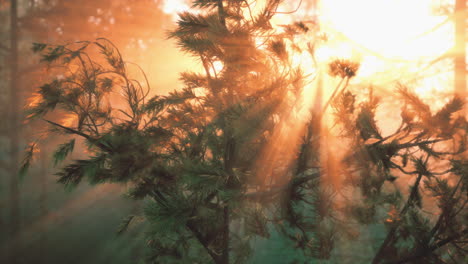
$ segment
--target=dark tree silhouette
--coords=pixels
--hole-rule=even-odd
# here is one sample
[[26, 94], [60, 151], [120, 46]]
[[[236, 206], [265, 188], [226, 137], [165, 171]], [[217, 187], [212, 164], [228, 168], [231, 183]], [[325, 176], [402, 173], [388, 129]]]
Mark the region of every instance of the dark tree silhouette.
[[[197, 58], [203, 67], [203, 73], [183, 72], [180, 78], [185, 87], [164, 96], [152, 95], [144, 72], [138, 77], [129, 76], [129, 68], [134, 66], [124, 61], [117, 48], [107, 38], [62, 45], [35, 44], [34, 49], [49, 66], [57, 65], [66, 69], [60, 77], [40, 86], [35, 103], [28, 111], [30, 119], [42, 119], [51, 125], [50, 133], [70, 136], [69, 140], [60, 145], [54, 155], [55, 163], [68, 162], [58, 173], [58, 181], [69, 187], [77, 186], [85, 177], [90, 183], [118, 182], [131, 184], [130, 197], [145, 200], [144, 218], [148, 229], [148, 263], [245, 263], [252, 252], [252, 237], [269, 238], [272, 231], [291, 241], [306, 261], [332, 258], [338, 245], [357, 240], [360, 230], [377, 226], [385, 236], [376, 242], [375, 255], [366, 257], [374, 263], [458, 263], [466, 256], [466, 202], [468, 162], [465, 157], [467, 122], [461, 111], [464, 101], [456, 96], [436, 113], [404, 85], [397, 89], [402, 106], [400, 127], [388, 135], [382, 135], [375, 116], [380, 101], [393, 98], [377, 98], [371, 89], [352, 90], [347, 86], [359, 69], [359, 64], [343, 59], [333, 60], [328, 66], [330, 75], [340, 80], [331, 97], [317, 112], [311, 110], [310, 118], [300, 129], [301, 140], [290, 139], [291, 146], [277, 146], [279, 153], [275, 159], [259, 169], [257, 163], [273, 141], [275, 130], [282, 126], [293, 125], [298, 119], [291, 119], [301, 108], [306, 75], [292, 64], [291, 53], [305, 49], [295, 42], [295, 37], [315, 30], [313, 25], [297, 22], [274, 30], [270, 21], [277, 12], [281, 0], [269, 0], [261, 12], [252, 13], [248, 1], [197, 0], [192, 2], [197, 11], [181, 13], [175, 30], [169, 33], [181, 50]], [[346, 148], [322, 147], [327, 135], [322, 122], [323, 112], [333, 109], [336, 124]], [[85, 147], [90, 156], [70, 162], [67, 157], [78, 144]], [[51, 120], [49, 112], [68, 113], [72, 118], [72, 125]], [[32, 159], [37, 140], [31, 144], [21, 168], [24, 173]], [[138, 216], [129, 216], [120, 228], [123, 232]], [[341, 186], [334, 185], [332, 179], [337, 175], [344, 180]], [[340, 152], [342, 160], [334, 161], [333, 151]], [[410, 190], [397, 186], [403, 181]], [[312, 57], [314, 45], [307, 45]], [[102, 57], [93, 55], [97, 49]]]

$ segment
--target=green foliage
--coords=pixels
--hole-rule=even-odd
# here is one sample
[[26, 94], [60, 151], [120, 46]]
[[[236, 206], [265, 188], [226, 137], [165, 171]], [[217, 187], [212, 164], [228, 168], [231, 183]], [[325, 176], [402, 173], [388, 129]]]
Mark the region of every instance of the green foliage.
[[132, 221], [135, 217], [134, 215], [129, 215], [131, 216], [126, 217], [122, 222], [117, 231], [117, 234], [121, 234], [127, 230]]
[[152, 225], [151, 229], [154, 230], [154, 235], [161, 235], [159, 234], [178, 232], [184, 229], [186, 224], [190, 217], [193, 209], [190, 203], [186, 200], [179, 196], [177, 196], [170, 200], [164, 200], [159, 203], [150, 202], [146, 204], [144, 211], [146, 216], [148, 220]]
[[93, 184], [103, 183], [103, 182], [112, 180], [110, 170], [105, 167], [106, 157], [103, 155], [97, 156], [84, 160], [77, 160], [61, 169], [56, 175], [58, 176], [58, 182], [64, 184], [67, 188], [72, 188], [78, 185], [84, 177], [87, 177], [90, 183]]
[[56, 165], [61, 162], [73, 151], [75, 144], [75, 139], [72, 139], [68, 142], [60, 145], [53, 155], [54, 163]]
[[372, 206], [367, 205], [361, 206], [355, 205], [350, 208], [350, 215], [354, 218], [360, 223], [366, 225], [375, 222], [375, 215], [376, 211], [375, 210], [375, 206], [370, 205]]
[[40, 52], [44, 50], [47, 46], [47, 44], [39, 43], [33, 43], [32, 51], [35, 52]]
[[19, 173], [18, 173], [21, 178], [25, 176], [27, 173], [31, 165], [36, 147], [37, 147], [37, 143], [35, 142], [30, 144], [29, 144], [28, 148], [27, 148], [23, 159], [20, 166]]
[[261, 210], [257, 209], [253, 209], [252, 211], [247, 214], [249, 214], [246, 220], [245, 225], [245, 229], [247, 233], [257, 235], [261, 237], [268, 238], [270, 237], [270, 233], [268, 229], [268, 219]]
[[[351, 148], [359, 151], [351, 151], [346, 160], [350, 176], [346, 184], [353, 185], [359, 180], [365, 206], [355, 206], [350, 209], [351, 216], [363, 224], [378, 223], [381, 219], [376, 209], [387, 204], [392, 205], [385, 220], [388, 232], [374, 258], [373, 263], [402, 262], [412, 259], [421, 259], [430, 254], [436, 259], [445, 258], [444, 250], [439, 250], [439, 245], [445, 243], [443, 237], [451, 237], [456, 240], [466, 235], [453, 236], [446, 226], [451, 226], [451, 230], [466, 230], [466, 226], [460, 222], [464, 215], [452, 209], [456, 207], [463, 208], [466, 200], [462, 193], [462, 181], [466, 185], [463, 153], [466, 151], [465, 144], [466, 131], [464, 127], [467, 121], [456, 114], [463, 108], [463, 101], [456, 96], [436, 113], [432, 114], [430, 107], [408, 89], [400, 86], [399, 91], [404, 106], [401, 114], [402, 120], [398, 129], [389, 135], [382, 136], [374, 119], [378, 105], [372, 97], [360, 104], [359, 108], [355, 109], [355, 97], [350, 94], [339, 96], [334, 104], [337, 122], [345, 127], [343, 136], [351, 137], [353, 144]], [[399, 192], [392, 192], [382, 187], [388, 182], [398, 181], [400, 177], [411, 178], [405, 204]], [[454, 148], [450, 148], [449, 141], [460, 143]], [[437, 208], [429, 201], [437, 200]], [[448, 178], [459, 183], [449, 184]], [[437, 217], [426, 214], [429, 210]], [[361, 171], [357, 174], [352, 172], [357, 169]], [[356, 128], [360, 136], [356, 137]], [[424, 254], [420, 252], [431, 249]], [[385, 177], [373, 176], [381, 174]], [[372, 143], [366, 143], [372, 138]], [[353, 114], [357, 109], [358, 115]]]
[[379, 132], [374, 117], [375, 113], [373, 112], [371, 107], [363, 107], [358, 115], [357, 120], [357, 124], [356, 126], [359, 130], [362, 138], [365, 140], [372, 138], [382, 139], [382, 137]]
[[[144, 213], [150, 228], [148, 238], [151, 250], [149, 262], [168, 262], [210, 257], [212, 261], [219, 262], [228, 249], [224, 243], [228, 243], [229, 222], [245, 221], [245, 237], [231, 239], [241, 254], [232, 258], [239, 261], [246, 258], [250, 248], [248, 239], [256, 235], [268, 237], [269, 231], [267, 225], [272, 213], [260, 209], [242, 214], [243, 208], [256, 200], [244, 199], [244, 194], [255, 185], [251, 180], [255, 158], [267, 142], [266, 136], [275, 126], [274, 119], [282, 109], [278, 109], [279, 98], [286, 98], [292, 89], [298, 97], [304, 76], [287, 62], [287, 45], [291, 45], [291, 40], [275, 39], [270, 51], [257, 49], [254, 39], [257, 34], [269, 35], [275, 32], [267, 24], [280, 1], [272, 1], [262, 14], [254, 18], [245, 18], [239, 8], [247, 10], [245, 1], [235, 1], [219, 6], [219, 1], [195, 1], [194, 5], [204, 11], [199, 13], [181, 12], [177, 28], [168, 36], [175, 39], [182, 50], [198, 58], [206, 70], [203, 74], [189, 72], [180, 74], [185, 89], [172, 92], [165, 96], [157, 95], [148, 98], [149, 85], [140, 83], [127, 75], [127, 65], [111, 42], [104, 39], [67, 45], [34, 45], [33, 49], [51, 66], [62, 65], [71, 69], [64, 77], [43, 85], [38, 92], [38, 98], [31, 107], [29, 118], [47, 118], [50, 110], [64, 111], [72, 117], [72, 125], [50, 120], [46, 121], [55, 128], [52, 132], [83, 138], [90, 157], [68, 163], [57, 173], [59, 182], [69, 187], [75, 186], [85, 179], [94, 184], [105, 182], [124, 182], [130, 184], [129, 196], [138, 199], [149, 199]], [[73, 138], [59, 146], [53, 157], [56, 164], [64, 160], [73, 150], [76, 140]], [[121, 105], [128, 105], [118, 108], [106, 103], [115, 91], [124, 95]], [[89, 56], [96, 49], [107, 63], [102, 64]], [[291, 28], [306, 33], [306, 24], [296, 23]], [[217, 71], [212, 64], [217, 61], [223, 63], [223, 70]], [[127, 219], [120, 230], [125, 230], [131, 220]], [[275, 65], [278, 58], [283, 61], [283, 65]], [[293, 109], [295, 104], [288, 104], [286, 108]], [[274, 192], [279, 198], [282, 189]], [[200, 96], [194, 89], [203, 90]]]
[[[65, 47], [61, 45], [58, 45], [53, 47], [48, 46], [47, 48], [47, 52], [42, 55], [41, 61], [50, 63], [53, 62], [54, 62], [66, 54]], [[41, 47], [42, 50], [46, 48], [45, 47]]]
[[[57, 174], [59, 182], [71, 188], [86, 179], [91, 183], [117, 182], [127, 184], [130, 198], [145, 200], [144, 217], [148, 226], [147, 233], [148, 254], [146, 260], [150, 263], [243, 263], [248, 260], [255, 237], [271, 238], [274, 232], [291, 241], [307, 261], [331, 258], [341, 237], [357, 237], [346, 223], [367, 227], [374, 226], [386, 227], [387, 235], [376, 254], [374, 263], [402, 260], [418, 255], [421, 249], [432, 249], [430, 253], [444, 257], [438, 246], [448, 238], [462, 240], [463, 236], [454, 237], [452, 228], [466, 230], [460, 213], [465, 205], [466, 176], [465, 141], [467, 121], [457, 114], [464, 104], [460, 98], [454, 98], [437, 113], [432, 115], [430, 107], [408, 89], [400, 88], [399, 93], [403, 108], [401, 126], [390, 135], [383, 135], [376, 119], [381, 99], [374, 96], [371, 88], [366, 98], [346, 90], [350, 79], [357, 74], [359, 63], [337, 58], [329, 64], [329, 75], [342, 79], [322, 111], [326, 111], [329, 103], [334, 107], [336, 127], [341, 127], [347, 147], [340, 147], [345, 157], [334, 165], [333, 150], [324, 148], [321, 125], [322, 113], [312, 113], [308, 122], [299, 128], [302, 141], [294, 146], [297, 150], [275, 153], [278, 158], [259, 169], [258, 162], [273, 149], [275, 131], [296, 121], [283, 113], [299, 113], [306, 76], [289, 61], [291, 51], [306, 49], [295, 42], [295, 36], [313, 31], [312, 25], [298, 22], [274, 30], [269, 22], [276, 13], [281, 0], [269, 0], [261, 12], [251, 15], [248, 1], [210, 1], [193, 1], [198, 11], [181, 13], [177, 26], [169, 35], [183, 51], [197, 58], [203, 67], [203, 73], [185, 72], [179, 76], [185, 88], [164, 95], [149, 96], [150, 86], [129, 76], [128, 66], [113, 43], [105, 39], [64, 45], [34, 44], [33, 48], [51, 66], [69, 67], [63, 76], [40, 87], [37, 99], [29, 110], [29, 118], [44, 118], [54, 129], [49, 133], [59, 133], [71, 139], [59, 146], [54, 155], [55, 164], [65, 160], [75, 147], [76, 138], [83, 138], [88, 157], [67, 163]], [[429, 210], [430, 198], [437, 201], [435, 225], [422, 212]], [[403, 178], [410, 179], [410, 191], [389, 188]], [[71, 115], [71, 122], [51, 121], [53, 111]], [[27, 153], [24, 165], [28, 167], [34, 151], [32, 146]], [[450, 142], [461, 142], [454, 152], [446, 145]], [[120, 229], [124, 231], [132, 221], [132, 216], [124, 221]], [[121, 100], [110, 103], [115, 93], [123, 95]], [[341, 183], [332, 182], [336, 176], [346, 179]], [[456, 185], [442, 177], [449, 177], [457, 181]], [[215, 68], [216, 62], [222, 64], [222, 70]], [[90, 55], [97, 51], [101, 60]], [[143, 72], [140, 79], [147, 79]]]

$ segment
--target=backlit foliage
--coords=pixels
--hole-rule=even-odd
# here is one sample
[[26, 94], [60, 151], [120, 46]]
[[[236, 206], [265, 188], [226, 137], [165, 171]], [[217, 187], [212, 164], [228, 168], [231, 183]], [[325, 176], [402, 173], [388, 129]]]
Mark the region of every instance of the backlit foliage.
[[[454, 259], [461, 258], [466, 250], [466, 198], [468, 165], [464, 157], [467, 123], [460, 113], [464, 101], [456, 97], [434, 115], [428, 106], [406, 88], [398, 89], [403, 108], [401, 126], [391, 135], [383, 135], [375, 117], [381, 100], [370, 90], [367, 97], [347, 89], [348, 81], [358, 73], [359, 63], [338, 59], [329, 64], [329, 74], [341, 80], [323, 110], [331, 105], [343, 138], [349, 147], [340, 149], [344, 158], [335, 169], [330, 157], [326, 165], [321, 154], [325, 137], [322, 127], [323, 112], [312, 112], [307, 123], [301, 125], [299, 143], [292, 139], [290, 144], [297, 145], [294, 153], [280, 153], [274, 163], [267, 163], [269, 170], [259, 170], [257, 161], [274, 142], [272, 136], [279, 126], [300, 120], [285, 120], [283, 113], [298, 113], [303, 101], [305, 77], [301, 69], [293, 66], [290, 53], [303, 51], [295, 42], [295, 36], [309, 32], [313, 26], [300, 22], [274, 29], [270, 22], [282, 1], [269, 0], [263, 10], [252, 14], [247, 1], [193, 0], [197, 12], [181, 12], [175, 29], [169, 33], [181, 50], [197, 58], [203, 67], [203, 72], [183, 72], [179, 77], [185, 88], [164, 95], [152, 95], [145, 75], [131, 76], [129, 68], [134, 66], [124, 61], [117, 48], [107, 39], [63, 45], [34, 44], [33, 48], [49, 66], [60, 66], [65, 68], [58, 77], [38, 89], [36, 99], [28, 110], [30, 119], [42, 118], [52, 126], [49, 132], [71, 138], [58, 147], [54, 155], [55, 163], [66, 162], [58, 173], [58, 181], [68, 186], [75, 186], [85, 178], [92, 183], [114, 182], [129, 183], [129, 197], [145, 200], [144, 216], [147, 224], [148, 263], [245, 263], [251, 255], [254, 237], [269, 238], [274, 231], [292, 242], [305, 261], [333, 258], [338, 244], [356, 239], [363, 228], [374, 224], [386, 229], [386, 236], [377, 249], [373, 263], [402, 263], [415, 260], [434, 264], [441, 258], [447, 259], [448, 247]], [[76, 147], [78, 143], [90, 153], [87, 158], [71, 161], [66, 158]], [[71, 125], [48, 119], [51, 111], [71, 115]], [[398, 188], [387, 188], [401, 178], [410, 183], [409, 190]], [[336, 173], [345, 183], [339, 188], [328, 181]], [[124, 231], [132, 221], [133, 216], [125, 219], [119, 230]], [[33, 153], [32, 146], [23, 164], [28, 166]], [[438, 217], [426, 215], [428, 210]]]

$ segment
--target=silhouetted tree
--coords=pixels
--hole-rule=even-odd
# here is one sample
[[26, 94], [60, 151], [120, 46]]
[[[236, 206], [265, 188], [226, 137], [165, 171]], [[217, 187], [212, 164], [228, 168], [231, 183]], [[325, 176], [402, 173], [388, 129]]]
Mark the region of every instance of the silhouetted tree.
[[[197, 58], [203, 67], [204, 73], [184, 72], [180, 78], [185, 87], [166, 96], [152, 95], [146, 76], [130, 77], [129, 67], [113, 44], [105, 39], [62, 45], [34, 44], [34, 50], [41, 53], [43, 62], [67, 68], [60, 77], [42, 85], [37, 92], [35, 102], [28, 112], [30, 119], [41, 118], [51, 125], [50, 133], [70, 136], [69, 140], [60, 145], [54, 155], [55, 162], [63, 162], [78, 144], [83, 145], [89, 154], [87, 158], [68, 162], [57, 174], [61, 183], [72, 188], [86, 178], [90, 183], [119, 182], [132, 184], [128, 196], [146, 201], [144, 216], [148, 225], [148, 263], [245, 263], [252, 251], [252, 237], [268, 238], [273, 231], [291, 241], [307, 260], [331, 259], [339, 242], [356, 240], [361, 229], [376, 225], [384, 230], [385, 237], [379, 241], [372, 263], [438, 263], [442, 261], [456, 263], [466, 257], [466, 201], [468, 163], [464, 157], [467, 126], [466, 118], [459, 114], [465, 101], [456, 96], [434, 115], [429, 106], [402, 86], [398, 90], [403, 107], [400, 127], [389, 135], [382, 135], [375, 117], [381, 99], [374, 96], [372, 89], [350, 90], [347, 84], [357, 73], [360, 64], [337, 58], [328, 64], [330, 76], [340, 80], [331, 97], [318, 112], [311, 112], [309, 121], [300, 128], [301, 141], [290, 139], [291, 146], [278, 146], [278, 157], [259, 169], [257, 161], [274, 142], [275, 129], [298, 122], [306, 76], [292, 64], [292, 52], [303, 50], [294, 37], [314, 30], [312, 26], [299, 22], [274, 29], [270, 22], [282, 1], [269, 0], [261, 11], [253, 14], [247, 1], [195, 0], [192, 4], [198, 11], [181, 13], [175, 30], [169, 34], [183, 51]], [[326, 150], [340, 152], [344, 158], [338, 162], [332, 162], [333, 154], [324, 161], [321, 144], [326, 137], [321, 119], [330, 105], [334, 112], [336, 124], [347, 147]], [[67, 113], [72, 120], [67, 125], [49, 118], [52, 111]], [[37, 142], [32, 142], [23, 163], [22, 172], [29, 166]], [[129, 216], [120, 229], [125, 230], [137, 216]], [[331, 179], [337, 175], [345, 180], [338, 188]], [[397, 186], [401, 180], [410, 185], [409, 192]], [[99, 50], [105, 62], [92, 55], [93, 49]], [[454, 152], [450, 142], [462, 142]]]
[[[21, 110], [24, 104], [25, 95], [29, 96], [36, 83], [41, 82], [48, 75], [52, 76], [57, 72], [51, 71], [45, 72], [43, 68], [31, 54], [30, 42], [64, 42], [75, 41], [96, 34], [103, 35], [110, 34], [117, 26], [120, 30], [119, 36], [125, 36], [119, 39], [114, 32], [115, 37], [122, 41], [117, 43], [122, 47], [135, 47], [140, 41], [149, 45], [150, 40], [162, 35], [160, 27], [167, 17], [161, 16], [160, 3], [156, 1], [89, 1], [81, 2], [36, 0], [32, 1], [19, 1], [13, 5], [13, 1], [0, 1], [1, 33], [0, 54], [2, 61], [0, 68], [1, 79], [0, 83], [2, 87], [0, 113], [5, 121], [0, 128], [1, 150], [0, 171], [2, 179], [0, 189], [0, 193], [5, 195], [5, 199], [1, 199], [1, 213], [0, 220], [3, 232], [0, 232], [0, 242], [1, 258], [7, 257], [8, 246], [13, 246], [13, 242], [21, 244], [29, 243], [46, 248], [51, 244], [37, 243], [33, 241], [19, 241], [24, 232], [15, 232], [15, 236], [9, 233], [21, 225], [28, 226], [44, 219], [47, 206], [47, 180], [49, 175], [43, 175], [44, 171], [34, 171], [34, 177], [29, 178], [21, 185], [17, 174], [19, 161], [17, 157], [18, 148], [23, 148], [25, 135], [30, 138], [36, 131], [44, 128], [44, 124], [37, 122], [24, 125], [17, 121], [23, 118]], [[41, 188], [35, 188], [33, 192], [21, 190], [29, 188], [37, 178], [42, 179]], [[18, 10], [15, 25], [10, 23], [14, 6]], [[19, 210], [23, 207], [28, 209], [31, 203], [37, 203], [37, 209]], [[11, 36], [15, 36], [17, 49], [10, 49], [10, 44], [14, 40]], [[137, 26], [138, 30], [124, 27], [127, 23]], [[11, 73], [15, 71], [15, 89], [11, 88], [13, 80]], [[60, 199], [63, 205], [71, 198], [69, 194], [65, 199]], [[39, 231], [47, 231], [46, 225], [42, 223]], [[50, 139], [40, 147], [53, 143], [55, 139]], [[43, 250], [39, 250], [42, 257], [48, 253]], [[51, 197], [65, 196], [56, 192]], [[156, 17], [152, 20], [140, 19], [146, 17]], [[12, 60], [13, 51], [16, 51], [16, 59]], [[33, 253], [26, 255], [32, 259], [35, 258]], [[37, 193], [40, 198], [32, 201]], [[47, 161], [43, 161], [44, 166], [50, 165]], [[16, 145], [16, 154], [14, 149], [9, 145]], [[50, 190], [58, 186], [51, 186]]]

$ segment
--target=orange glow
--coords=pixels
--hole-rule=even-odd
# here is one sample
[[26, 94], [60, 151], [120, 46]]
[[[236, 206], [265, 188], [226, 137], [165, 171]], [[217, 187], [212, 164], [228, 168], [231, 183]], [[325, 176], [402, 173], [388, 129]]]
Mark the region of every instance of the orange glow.
[[[351, 80], [348, 90], [361, 89], [373, 85], [377, 94], [392, 94], [397, 82], [406, 84], [431, 105], [433, 111], [443, 106], [453, 91], [453, 70], [448, 60], [438, 59], [449, 54], [454, 43], [454, 24], [446, 16], [436, 15], [433, 11], [437, 9], [437, 1], [429, 0], [414, 1], [398, 0], [359, 0], [355, 1], [339, 0], [315, 1], [309, 0], [302, 3], [303, 7], [310, 6], [312, 2], [317, 2], [317, 10], [300, 10], [292, 14], [277, 14], [272, 23], [279, 29], [281, 25], [297, 21], [314, 22], [314, 14], [318, 14], [317, 35], [311, 35], [297, 41], [303, 46], [316, 40], [317, 36], [326, 34], [327, 38], [314, 47], [314, 62], [309, 52], [298, 53], [290, 49], [293, 66], [302, 68], [306, 74], [317, 78], [304, 87], [303, 95], [304, 99], [300, 117], [309, 112], [316, 102], [323, 104], [314, 98], [318, 89], [322, 89], [323, 102], [327, 100], [339, 81], [326, 74], [328, 63], [336, 58], [353, 60], [361, 64], [356, 76]], [[290, 144], [294, 145], [290, 138], [300, 134], [299, 124], [305, 121], [297, 120], [296, 126], [280, 127], [272, 138], [276, 144], [283, 146]], [[386, 120], [378, 123], [384, 135], [394, 131], [399, 117], [389, 116], [388, 112], [377, 112], [377, 120]], [[269, 155], [259, 161], [259, 168], [268, 167], [267, 163], [272, 161], [274, 149], [270, 149], [263, 152]], [[285, 12], [295, 9], [300, 1], [285, 1], [284, 5], [278, 11]], [[324, 131], [331, 120], [324, 116]], [[327, 149], [333, 146], [324, 146], [323, 150], [328, 153]]]
[[406, 60], [432, 56], [440, 54], [448, 50], [451, 46], [450, 27], [444, 26], [438, 30], [425, 34], [440, 23], [444, 21], [446, 17], [433, 15], [432, 0], [409, 1], [405, 0], [359, 0], [355, 1], [337, 0], [322, 1], [322, 23], [328, 27], [342, 33], [357, 45], [361, 46], [381, 55], [392, 58], [398, 58]]
[[[310, 0], [304, 1], [298, 11], [292, 14], [279, 14], [273, 19], [276, 26], [296, 21], [318, 22], [319, 32], [327, 36], [328, 40], [315, 47], [315, 57], [322, 70], [330, 60], [338, 58], [350, 59], [361, 64], [358, 74], [352, 81], [351, 85], [367, 85], [372, 84], [379, 88], [380, 92], [392, 91], [398, 81], [409, 85], [426, 100], [431, 100], [436, 109], [444, 103], [437, 101], [444, 92], [452, 91], [453, 76], [451, 66], [440, 67], [444, 60], [434, 63], [439, 58], [449, 53], [454, 43], [454, 27], [453, 22], [443, 15], [436, 15], [433, 10], [437, 10], [439, 2], [431, 0], [410, 1], [402, 0], [359, 0], [355, 1], [341, 0], [334, 0], [320, 1]], [[280, 7], [279, 11], [284, 12], [294, 10], [299, 5], [299, 1], [287, 1]], [[324, 87], [334, 87], [334, 81], [325, 76]], [[306, 58], [309, 54], [296, 54], [295, 57]], [[302, 63], [304, 69], [312, 67], [310, 63]], [[328, 89], [324, 90], [324, 98], [330, 95]], [[313, 8], [315, 2], [317, 6], [316, 10], [304, 8]], [[303, 42], [313, 41], [313, 36]], [[438, 64], [440, 69], [434, 69]]]
[[215, 61], [213, 64], [213, 69], [212, 69], [214, 72], [214, 74], [218, 74], [219, 72], [223, 70], [224, 66], [222, 62], [220, 61]]
[[33, 93], [32, 96], [27, 99], [27, 107], [30, 108], [37, 106], [42, 100], [42, 98], [41, 94], [37, 93]]
[[388, 213], [388, 217], [385, 221], [388, 223], [392, 223], [394, 222], [401, 221], [398, 210], [395, 206], [392, 205]]
[[[449, 51], [453, 45], [454, 37], [454, 27], [452, 21], [446, 21], [448, 16], [436, 15], [433, 11], [437, 9], [438, 1], [430, 0], [409, 1], [405, 0], [358, 0], [354, 1], [342, 0], [329, 0], [325, 1], [311, 0], [303, 0], [301, 5], [296, 12], [288, 13], [297, 9], [301, 0], [285, 1], [277, 10], [286, 13], [273, 16], [273, 25], [277, 27], [299, 20], [313, 23], [317, 14], [320, 30], [329, 37], [328, 41], [315, 50], [317, 61], [324, 64], [333, 58], [348, 58], [361, 62], [361, 67], [354, 83], [373, 84], [391, 89], [396, 82], [413, 82], [415, 91], [429, 99], [434, 94], [441, 94], [443, 87], [451, 87], [452, 79], [450, 70], [440, 71], [429, 78], [422, 78], [414, 83], [414, 75], [421, 75], [421, 69], [427, 67], [431, 62]], [[176, 17], [176, 13], [190, 10], [190, 0], [164, 0], [163, 5], [163, 11]], [[310, 55], [306, 53], [293, 55], [293, 62], [300, 62], [303, 66], [305, 72], [310, 72]], [[264, 7], [266, 0], [259, 0], [251, 2], [251, 10], [253, 16]]]
[[77, 118], [75, 114], [68, 114], [63, 117], [60, 122], [61, 124], [62, 125], [66, 127], [73, 127], [77, 120]]
[[[429, 78], [422, 76], [431, 62], [450, 51], [454, 42], [454, 27], [452, 22], [447, 20], [447, 16], [439, 16], [434, 14], [433, 10], [437, 8], [435, 1], [431, 0], [410, 1], [402, 0], [389, 1], [385, 0], [359, 0], [355, 1], [339, 0], [328, 0], [321, 2], [320, 12], [321, 28], [330, 35], [330, 46], [347, 46], [353, 53], [353, 57], [360, 61], [361, 67], [355, 82], [372, 83], [379, 85], [384, 85], [391, 89], [395, 82], [411, 82], [417, 75], [421, 80], [414, 83], [415, 90], [424, 97], [430, 97], [435, 91], [439, 91], [445, 87], [451, 87], [450, 79], [451, 75], [450, 69], [437, 73]], [[331, 48], [330, 53], [334, 52], [337, 48]]]
[[185, 0], [165, 0], [163, 4], [163, 12], [168, 14], [172, 14], [176, 15], [178, 13], [189, 10], [189, 6]]
[[[447, 20], [447, 16], [437, 15], [433, 12], [437, 7], [437, 1], [431, 0], [408, 1], [404, 0], [328, 0], [324, 1], [314, 0], [303, 0], [300, 7], [300, 0], [283, 1], [271, 23], [279, 32], [285, 24], [301, 21], [309, 24], [312, 30], [306, 35], [294, 40], [304, 51], [299, 53], [288, 46], [292, 67], [300, 67], [306, 77], [301, 108], [295, 113], [284, 113], [280, 120], [297, 120], [292, 124], [279, 124], [270, 139], [273, 143], [271, 148], [263, 151], [263, 155], [258, 161], [258, 170], [264, 178], [273, 171], [264, 171], [274, 162], [297, 151], [298, 139], [303, 132], [303, 127], [312, 108], [318, 110], [330, 96], [340, 80], [327, 75], [329, 61], [336, 59], [346, 59], [361, 63], [356, 76], [350, 80], [348, 90], [365, 89], [372, 84], [376, 94], [392, 94], [397, 82], [406, 84], [424, 99], [429, 101], [434, 111], [446, 102], [440, 95], [450, 95], [452, 91], [453, 75], [451, 66], [440, 66], [440, 62], [434, 63], [436, 59], [450, 52], [454, 41], [454, 26], [452, 21]], [[176, 17], [176, 13], [189, 10], [190, 0], [165, 0], [163, 4], [163, 11]], [[378, 123], [384, 135], [394, 131], [399, 116], [389, 116], [388, 110], [384, 113], [380, 112], [376, 113], [378, 120], [386, 120]], [[266, 0], [251, 1], [250, 10], [244, 10], [246, 17], [254, 16], [263, 9]], [[220, 72], [223, 68], [222, 62], [216, 62], [213, 66], [212, 72]], [[314, 43], [314, 59], [306, 48], [309, 43]], [[255, 40], [260, 49], [265, 43], [265, 39], [261, 37]], [[327, 129], [325, 124], [331, 124], [331, 119], [324, 116], [324, 134]], [[192, 63], [192, 59], [184, 58], [184, 64]], [[328, 153], [326, 149], [333, 146], [324, 146], [324, 151]], [[323, 42], [319, 40], [320, 36], [325, 36]], [[321, 98], [315, 98], [320, 90]], [[329, 134], [329, 140], [333, 140], [333, 135]], [[203, 69], [198, 65], [195, 69]], [[441, 59], [441, 63], [448, 63]]]
[[[303, 46], [316, 40], [318, 35], [326, 35], [327, 39], [318, 43], [313, 51], [317, 65], [313, 63], [309, 52], [293, 53], [292, 62], [294, 66], [301, 66], [306, 74], [319, 74], [323, 80], [323, 99], [327, 100], [339, 80], [332, 78], [326, 74], [328, 62], [336, 58], [353, 60], [360, 63], [360, 67], [356, 77], [351, 80], [350, 87], [374, 85], [377, 89], [377, 93], [391, 93], [397, 83], [405, 83], [426, 100], [434, 106], [434, 110], [439, 108], [446, 102], [439, 99], [441, 95], [446, 96], [452, 92], [453, 74], [450, 66], [441, 67], [440, 62], [447, 64], [446, 60], [440, 60], [439, 64], [433, 62], [451, 51], [454, 39], [454, 26], [452, 21], [447, 20], [447, 16], [436, 15], [433, 11], [437, 9], [437, 2], [432, 0], [411, 1], [399, 0], [392, 1], [382, 0], [359, 0], [355, 1], [339, 0], [315, 1], [303, 1], [298, 11], [291, 14], [279, 14], [274, 17], [273, 23], [278, 29], [282, 25], [296, 21], [317, 22], [318, 34], [307, 36], [299, 41]], [[317, 85], [311, 84], [306, 87], [303, 93], [305, 104], [302, 112], [307, 112], [311, 106]], [[296, 9], [300, 1], [285, 1], [279, 9], [281, 13]], [[256, 6], [261, 6], [266, 1], [257, 1]], [[313, 10], [314, 2], [318, 8]], [[439, 66], [438, 70], [433, 66]]]

